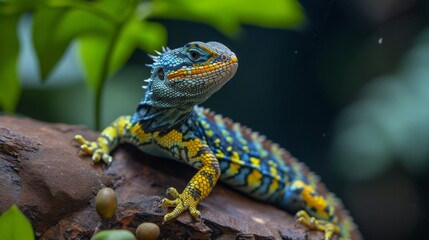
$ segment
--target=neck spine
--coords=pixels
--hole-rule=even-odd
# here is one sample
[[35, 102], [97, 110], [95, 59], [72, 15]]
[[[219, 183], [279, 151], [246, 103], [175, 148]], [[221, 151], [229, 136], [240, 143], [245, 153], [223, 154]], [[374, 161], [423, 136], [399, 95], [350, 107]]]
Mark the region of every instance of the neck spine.
[[133, 122], [139, 122], [146, 131], [164, 131], [170, 129], [179, 125], [187, 121], [190, 117], [193, 110], [194, 104], [188, 104], [176, 106], [164, 106], [151, 98], [150, 88], [148, 88], [145, 95], [139, 104], [135, 113], [133, 117]]

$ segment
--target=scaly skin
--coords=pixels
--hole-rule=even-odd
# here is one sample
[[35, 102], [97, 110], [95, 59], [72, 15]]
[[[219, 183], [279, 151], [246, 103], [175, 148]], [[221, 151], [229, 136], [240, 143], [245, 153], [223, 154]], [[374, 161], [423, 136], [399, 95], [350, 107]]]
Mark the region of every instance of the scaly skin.
[[95, 142], [88, 141], [78, 134], [74, 139], [81, 144], [81, 151], [91, 155], [94, 163], [102, 161], [109, 165], [112, 160], [109, 152], [121, 142], [132, 143], [145, 152], [154, 155], [182, 161], [198, 169], [181, 194], [174, 188], [170, 188], [166, 191], [173, 199], [162, 199], [161, 205], [175, 208], [172, 212], [165, 215], [164, 222], [173, 219], [187, 209], [195, 219], [200, 219], [200, 213], [197, 209], [197, 204], [208, 196], [219, 179], [229, 184], [238, 190], [253, 197], [276, 205], [296, 214], [297, 222], [315, 230], [324, 231], [324, 239], [330, 239], [337, 233], [341, 239], [350, 239], [349, 233], [354, 227], [351, 217], [346, 217], [339, 221], [334, 207], [340, 203], [331, 196], [322, 196], [316, 191], [318, 178], [277, 145], [270, 142], [263, 137], [236, 123], [197, 106], [208, 98], [232, 78], [238, 68], [238, 60], [234, 53], [219, 42], [192, 42], [173, 50], [165, 49], [157, 56], [152, 56], [154, 63], [149, 65], [152, 69], [150, 78], [146, 80], [146, 92], [135, 113], [131, 116], [121, 116], [104, 130]]

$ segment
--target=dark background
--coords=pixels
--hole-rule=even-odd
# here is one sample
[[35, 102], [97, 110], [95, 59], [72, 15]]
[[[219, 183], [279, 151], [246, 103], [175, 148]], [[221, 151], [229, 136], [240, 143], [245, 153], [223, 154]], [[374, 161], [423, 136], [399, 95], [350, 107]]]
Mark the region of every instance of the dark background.
[[[428, 97], [411, 101], [416, 94], [403, 95], [399, 100], [386, 93], [390, 82], [408, 83], [411, 78], [397, 72], [420, 72], [421, 84], [418, 89], [424, 97], [429, 95], [429, 74], [424, 76], [424, 63], [429, 70], [429, 51], [423, 52], [421, 46], [429, 46], [429, 38], [422, 37], [428, 27], [429, 1], [392, 0], [384, 1], [363, 0], [341, 1], [317, 1], [301, 0], [307, 19], [303, 27], [297, 30], [283, 30], [244, 26], [238, 37], [231, 39], [207, 25], [184, 21], [156, 20], [166, 25], [168, 32], [168, 45], [172, 48], [181, 46], [190, 41], [220, 41], [236, 53], [239, 59], [239, 69], [233, 80], [204, 104], [216, 112], [229, 117], [265, 135], [285, 148], [319, 174], [328, 187], [340, 197], [348, 208], [366, 239], [429, 239], [429, 211], [428, 176], [429, 170], [429, 130]], [[93, 107], [90, 89], [85, 88], [77, 56], [70, 49], [69, 58], [46, 85], [39, 84], [30, 67], [22, 73], [24, 90], [17, 112], [44, 121], [83, 124], [93, 127]], [[131, 114], [144, 92], [140, 87], [148, 76], [148, 69], [143, 65], [151, 61], [144, 52], [136, 52], [126, 66], [108, 82], [103, 97], [103, 127], [121, 114]], [[376, 95], [384, 101], [369, 101], [366, 108], [360, 106]], [[406, 61], [416, 55], [422, 56], [420, 61]], [[30, 57], [22, 60], [22, 64], [33, 64]], [[364, 126], [362, 131], [350, 131], [357, 126]], [[23, 21], [22, 28], [28, 27], [28, 19]], [[424, 152], [417, 157], [412, 157], [418, 150]], [[415, 124], [409, 124], [409, 119], [417, 119]], [[424, 146], [418, 149], [415, 144]]]

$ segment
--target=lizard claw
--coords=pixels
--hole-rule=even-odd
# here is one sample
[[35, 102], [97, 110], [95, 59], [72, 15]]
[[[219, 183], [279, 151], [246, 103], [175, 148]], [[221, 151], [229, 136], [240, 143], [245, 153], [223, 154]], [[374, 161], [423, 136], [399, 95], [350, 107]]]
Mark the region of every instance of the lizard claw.
[[171, 187], [169, 187], [166, 192], [166, 194], [171, 196], [171, 197], [175, 198], [175, 199], [179, 197], [180, 194], [178, 192], [175, 188]]
[[172, 200], [165, 198], [161, 200], [160, 205], [163, 206], [170, 207], [174, 207], [173, 211], [165, 215], [164, 218], [163, 223], [175, 218], [179, 215], [186, 210], [189, 210], [190, 214], [197, 220], [201, 220], [201, 213], [196, 208], [198, 204], [198, 202], [194, 200], [194, 198], [186, 191], [180, 194], [179, 195], [178, 191], [174, 188], [171, 187], [167, 189], [167, 194], [174, 198], [173, 200]]
[[107, 164], [108, 165], [110, 165], [112, 161], [112, 157], [108, 154], [108, 150], [102, 148], [98, 142], [92, 142], [87, 140], [82, 136], [77, 134], [74, 138], [75, 141], [80, 144], [80, 150], [84, 153], [90, 155], [92, 155], [92, 162], [95, 164], [99, 162], [101, 160]]
[[201, 221], [201, 215], [200, 211], [196, 209], [196, 205], [195, 207], [191, 206], [189, 208], [190, 213], [197, 221]]
[[88, 145], [90, 143], [81, 135], [75, 135], [74, 138], [75, 141], [80, 144], [84, 145]]
[[298, 223], [306, 226], [310, 228], [311, 229], [318, 230], [324, 232], [324, 240], [331, 240], [334, 233], [339, 233], [339, 227], [335, 224], [331, 222], [319, 219], [316, 219], [316, 218], [309, 215], [305, 210], [301, 210], [296, 213], [296, 219], [297, 217], [296, 223]]
[[161, 200], [160, 205], [162, 206], [171, 207], [175, 207], [177, 206], [177, 202], [176, 200], [172, 200], [165, 198]]

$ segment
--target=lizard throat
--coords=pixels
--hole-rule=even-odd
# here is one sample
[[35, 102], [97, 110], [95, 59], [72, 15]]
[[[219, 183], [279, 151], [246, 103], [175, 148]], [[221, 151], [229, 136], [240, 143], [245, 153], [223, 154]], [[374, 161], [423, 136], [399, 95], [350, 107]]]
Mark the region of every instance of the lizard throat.
[[193, 107], [187, 107], [169, 108], [153, 106], [143, 101], [138, 105], [138, 107], [136, 111], [133, 116], [132, 121], [134, 123], [139, 122], [144, 129], [150, 132], [153, 132], [161, 130], [164, 131], [181, 124], [190, 118]]

